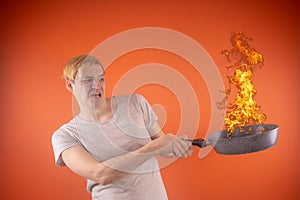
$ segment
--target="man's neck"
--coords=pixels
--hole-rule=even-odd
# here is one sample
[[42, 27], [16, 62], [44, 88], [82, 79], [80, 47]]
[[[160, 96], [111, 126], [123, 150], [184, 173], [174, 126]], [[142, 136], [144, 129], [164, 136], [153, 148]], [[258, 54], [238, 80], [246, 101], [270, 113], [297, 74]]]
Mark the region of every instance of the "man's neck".
[[92, 108], [88, 108], [84, 109], [79, 113], [79, 117], [86, 120], [91, 121], [100, 122], [104, 122], [111, 118], [113, 113], [112, 110], [111, 99], [105, 99], [101, 104], [97, 105], [97, 104]]

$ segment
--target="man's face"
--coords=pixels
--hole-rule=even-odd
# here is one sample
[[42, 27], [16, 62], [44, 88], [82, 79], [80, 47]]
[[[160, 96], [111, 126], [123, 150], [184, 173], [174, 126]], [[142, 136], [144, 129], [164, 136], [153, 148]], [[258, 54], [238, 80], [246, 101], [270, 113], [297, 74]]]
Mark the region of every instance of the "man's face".
[[98, 64], [94, 64], [92, 65], [85, 65], [80, 68], [75, 78], [75, 80], [72, 84], [73, 91], [72, 91], [81, 108], [88, 106], [89, 107], [94, 107], [96, 106], [104, 100], [105, 96], [104, 91], [105, 87], [104, 78], [104, 72], [102, 67]]

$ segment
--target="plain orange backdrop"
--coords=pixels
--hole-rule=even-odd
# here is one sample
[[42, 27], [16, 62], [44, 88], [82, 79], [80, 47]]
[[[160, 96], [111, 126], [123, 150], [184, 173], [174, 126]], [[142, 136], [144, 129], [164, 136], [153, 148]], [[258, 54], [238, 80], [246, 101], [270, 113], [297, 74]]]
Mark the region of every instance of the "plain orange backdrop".
[[[256, 100], [262, 107], [262, 111], [268, 115], [266, 123], [274, 123], [280, 126], [278, 142], [275, 146], [267, 150], [251, 154], [235, 156], [223, 156], [212, 152], [202, 160], [198, 158], [197, 149], [191, 158], [180, 160], [161, 170], [170, 200], [224, 199], [240, 199], [247, 200], [268, 199], [277, 200], [286, 199], [293, 200], [300, 199], [299, 185], [300, 181], [299, 158], [299, 149], [300, 145], [298, 124], [299, 114], [299, 55], [299, 6], [296, 1], [286, 0], [276, 1], [215, 1], [166, 0], [124, 1], [81, 0], [59, 1], [54, 0], [34, 1], [14, 1], [1, 2], [1, 30], [0, 34], [1, 48], [0, 60], [1, 108], [1, 177], [0, 199], [41, 199], [45, 200], [86, 199], [90, 198], [85, 189], [85, 180], [75, 175], [66, 168], [55, 167], [50, 139], [54, 130], [72, 118], [71, 96], [64, 87], [64, 82], [61, 77], [62, 69], [67, 60], [74, 56], [84, 53], [88, 53], [102, 41], [119, 32], [140, 27], [163, 27], [181, 32], [191, 37], [204, 47], [216, 63], [226, 84], [225, 58], [219, 52], [230, 47], [229, 38], [232, 32], [243, 31], [254, 39], [253, 46], [265, 56], [265, 66], [255, 74], [255, 85], [258, 91]], [[206, 133], [210, 117], [210, 108], [209, 97], [201, 77], [193, 77], [194, 72], [187, 62], [175, 55], [157, 50], [146, 50], [132, 52], [117, 59], [111, 66], [107, 76], [107, 93], [110, 94], [115, 83], [124, 73], [135, 66], [150, 62], [162, 63], [180, 71], [192, 84], [202, 107], [199, 125], [199, 136]], [[151, 85], [140, 88], [138, 92], [145, 96], [152, 104], [159, 103], [165, 106], [169, 116], [163, 130], [176, 133], [180, 112], [175, 96], [165, 88]]]

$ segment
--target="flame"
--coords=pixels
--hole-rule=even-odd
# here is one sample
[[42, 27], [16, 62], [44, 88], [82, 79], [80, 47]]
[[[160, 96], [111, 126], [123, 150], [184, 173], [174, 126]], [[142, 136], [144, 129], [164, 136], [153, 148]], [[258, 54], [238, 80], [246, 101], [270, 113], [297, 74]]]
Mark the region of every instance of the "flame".
[[[231, 92], [231, 86], [234, 85], [238, 91], [235, 98], [235, 101], [228, 106], [227, 107], [228, 109], [226, 113], [225, 121], [225, 125], [228, 132], [226, 137], [232, 137], [234, 132], [235, 128], [255, 124], [262, 124], [265, 119], [267, 115], [258, 113], [261, 107], [254, 101], [254, 97], [256, 93], [256, 89], [252, 83], [253, 73], [253, 69], [257, 66], [263, 66], [263, 56], [252, 47], [248, 44], [253, 40], [250, 38], [246, 37], [244, 33], [240, 32], [241, 33], [233, 33], [230, 40], [233, 47], [229, 50], [225, 50], [221, 53], [226, 56], [227, 60], [230, 64], [227, 68], [227, 73], [229, 73], [229, 69], [234, 69], [234, 75], [227, 75], [229, 83], [229, 88], [225, 92], [227, 100]], [[219, 103], [218, 107], [222, 107], [220, 103]]]

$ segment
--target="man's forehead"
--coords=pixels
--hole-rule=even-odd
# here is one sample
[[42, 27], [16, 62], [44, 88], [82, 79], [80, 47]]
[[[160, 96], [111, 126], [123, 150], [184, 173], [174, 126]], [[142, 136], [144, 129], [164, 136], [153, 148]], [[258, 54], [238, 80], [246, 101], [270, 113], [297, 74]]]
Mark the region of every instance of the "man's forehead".
[[97, 64], [92, 64], [94, 65], [85, 65], [81, 66], [81, 67], [78, 72], [78, 75], [79, 73], [82, 77], [85, 76], [96, 76], [103, 75], [104, 73], [103, 67], [101, 65]]

